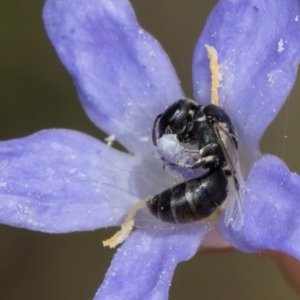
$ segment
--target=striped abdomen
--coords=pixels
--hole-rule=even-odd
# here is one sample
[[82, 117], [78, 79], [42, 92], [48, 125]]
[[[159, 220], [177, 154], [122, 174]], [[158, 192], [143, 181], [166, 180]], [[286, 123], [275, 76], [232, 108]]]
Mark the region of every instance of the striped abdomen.
[[188, 223], [200, 220], [209, 216], [215, 211], [215, 209], [223, 203], [227, 196], [228, 186], [228, 180], [222, 168], [220, 167], [211, 170], [200, 177], [192, 179], [177, 185], [172, 188], [168, 189], [148, 200], [147, 201], [147, 205], [151, 213], [162, 221], [172, 223]]

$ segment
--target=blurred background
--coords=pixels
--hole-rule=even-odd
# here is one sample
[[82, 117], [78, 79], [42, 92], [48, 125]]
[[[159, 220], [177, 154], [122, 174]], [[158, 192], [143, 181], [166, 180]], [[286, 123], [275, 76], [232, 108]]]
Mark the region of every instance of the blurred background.
[[[0, 1], [0, 129], [0, 140], [22, 137], [45, 128], [70, 128], [86, 132], [100, 139], [104, 139], [104, 134], [90, 122], [80, 105], [71, 79], [60, 63], [45, 34], [41, 15], [43, 0], [33, 1]], [[102, 241], [113, 234], [115, 229], [57, 235], [53, 235], [19, 229], [0, 225], [0, 299], [21, 299], [42, 300], [63, 299], [68, 300], [91, 299], [102, 281], [115, 251], [103, 248]], [[225, 299], [255, 299], [292, 300], [298, 298], [285, 281], [274, 264], [270, 259], [236, 252], [231, 253], [199, 255], [177, 267], [170, 291], [170, 299], [208, 299], [212, 300]], [[217, 1], [169, 0], [157, 0], [145, 1], [131, 0], [139, 20], [143, 27], [157, 38], [169, 55], [176, 69], [187, 96], [192, 98], [191, 68], [192, 52], [209, 13]], [[300, 173], [299, 144], [298, 128], [296, 122], [300, 109], [300, 102], [296, 100], [300, 92], [298, 84], [279, 114], [264, 136], [261, 146], [262, 151], [272, 153], [284, 159], [292, 171]]]

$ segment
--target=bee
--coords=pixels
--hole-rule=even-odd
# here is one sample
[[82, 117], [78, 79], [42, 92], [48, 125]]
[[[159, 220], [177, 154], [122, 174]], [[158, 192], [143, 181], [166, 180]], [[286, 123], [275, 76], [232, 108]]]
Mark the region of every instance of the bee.
[[153, 144], [157, 146], [157, 140], [166, 134], [175, 134], [181, 145], [194, 145], [195, 149], [184, 148], [185, 152], [193, 158], [193, 163], [166, 162], [166, 164], [180, 168], [191, 169], [203, 168], [206, 172], [202, 176], [188, 180], [163, 191], [146, 201], [148, 208], [152, 214], [164, 222], [173, 223], [188, 223], [197, 221], [208, 217], [224, 202], [228, 195], [230, 185], [229, 180], [233, 181], [233, 192], [225, 211], [225, 225], [231, 224], [234, 230], [239, 230], [243, 224], [243, 205], [244, 181], [241, 173], [238, 152], [238, 136], [235, 128], [226, 112], [218, 106], [211, 104], [202, 106], [189, 99], [180, 99], [171, 105], [162, 113], [155, 118], [152, 131]]

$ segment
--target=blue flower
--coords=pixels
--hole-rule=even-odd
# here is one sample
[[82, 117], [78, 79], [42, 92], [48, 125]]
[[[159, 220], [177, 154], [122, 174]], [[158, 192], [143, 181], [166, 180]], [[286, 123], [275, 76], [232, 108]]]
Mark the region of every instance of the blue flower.
[[[120, 225], [131, 207], [137, 201], [158, 193], [172, 186], [174, 180], [162, 168], [161, 160], [155, 158], [155, 149], [151, 141], [151, 129], [155, 117], [176, 100], [184, 96], [175, 72], [168, 58], [159, 44], [139, 26], [128, 0], [47, 0], [44, 10], [44, 16], [47, 32], [62, 62], [73, 77], [82, 105], [94, 123], [125, 146], [129, 153], [120, 152], [85, 134], [68, 130], [46, 130], [22, 139], [1, 142], [0, 151], [1, 160], [0, 185], [1, 200], [0, 207], [0, 222], [9, 225], [47, 232], [66, 232], [88, 230], [104, 227]], [[212, 12], [196, 47], [193, 63], [194, 90], [196, 100], [202, 104], [209, 103], [211, 79], [205, 44], [214, 46], [218, 52], [222, 79], [219, 91], [221, 107], [229, 114], [238, 131], [242, 168], [248, 173], [244, 203], [244, 226], [237, 232], [225, 226], [222, 217], [217, 225], [223, 237], [237, 249], [247, 252], [258, 252], [262, 250], [279, 250], [300, 259], [300, 205], [300, 177], [290, 172], [281, 160], [273, 156], [260, 154], [259, 141], [266, 128], [275, 117], [293, 86], [300, 57], [300, 4], [295, 0], [264, 1], [256, 0], [221, 0]], [[116, 253], [103, 284], [94, 299], [166, 299], [173, 272], [178, 262], [186, 260], [195, 254], [210, 226], [201, 223], [162, 227], [158, 220], [155, 226], [144, 226], [141, 218], [140, 225]]]

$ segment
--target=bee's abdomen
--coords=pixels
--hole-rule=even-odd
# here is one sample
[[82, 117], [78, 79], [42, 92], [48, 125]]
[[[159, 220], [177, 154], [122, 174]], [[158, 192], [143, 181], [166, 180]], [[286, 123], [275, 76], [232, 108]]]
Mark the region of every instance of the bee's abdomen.
[[151, 213], [162, 221], [170, 223], [188, 223], [200, 220], [209, 216], [214, 212], [217, 207], [223, 203], [227, 196], [227, 191], [228, 181], [222, 168], [217, 168], [206, 173], [200, 177], [184, 182], [164, 191], [161, 193], [147, 200], [147, 205]]

